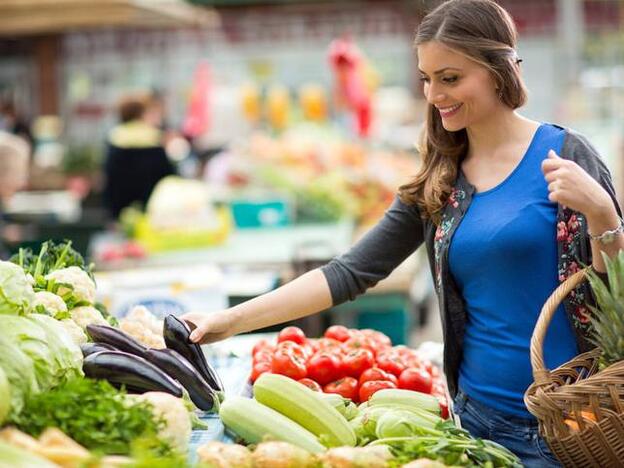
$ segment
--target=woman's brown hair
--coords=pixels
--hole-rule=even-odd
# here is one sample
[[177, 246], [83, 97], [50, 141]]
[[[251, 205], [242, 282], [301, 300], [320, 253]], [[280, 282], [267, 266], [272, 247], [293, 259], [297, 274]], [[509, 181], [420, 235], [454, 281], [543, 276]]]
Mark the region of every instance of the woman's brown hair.
[[[502, 102], [513, 110], [525, 104], [527, 93], [520, 75], [516, 50], [517, 35], [514, 23], [507, 11], [491, 0], [448, 0], [425, 16], [418, 28], [415, 39], [415, 47], [431, 41], [436, 41], [462, 54], [485, 67], [490, 71]], [[419, 140], [418, 149], [423, 163], [413, 181], [399, 188], [399, 196], [404, 203], [417, 205], [423, 217], [438, 224], [444, 207], [458, 174], [459, 162], [469, 149], [466, 129], [450, 132], [444, 129], [439, 112], [433, 105], [428, 104], [425, 126]]]

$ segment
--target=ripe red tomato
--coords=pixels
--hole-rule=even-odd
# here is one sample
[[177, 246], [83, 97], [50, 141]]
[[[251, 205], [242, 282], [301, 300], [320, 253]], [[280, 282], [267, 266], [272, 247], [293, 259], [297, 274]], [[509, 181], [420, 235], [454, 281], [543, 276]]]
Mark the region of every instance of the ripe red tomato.
[[302, 345], [306, 343], [306, 337], [304, 333], [299, 327], [290, 326], [281, 330], [278, 335], [277, 339], [278, 343], [289, 341]]
[[376, 330], [370, 329], [364, 329], [360, 331], [363, 335], [371, 339], [375, 342], [382, 347], [391, 347], [392, 343], [389, 337], [383, 333]]
[[319, 351], [320, 350], [318, 341], [320, 340], [316, 339], [308, 338], [307, 341], [308, 346], [311, 348], [313, 354]]
[[343, 326], [339, 325], [333, 325], [328, 328], [324, 333], [324, 337], [334, 339], [340, 342], [344, 342], [350, 338], [350, 334], [349, 329]]
[[394, 353], [390, 352], [387, 352], [377, 357], [377, 367], [398, 377], [400, 376], [403, 371], [406, 367], [402, 361], [401, 357]]
[[365, 336], [360, 334], [356, 334], [343, 343], [343, 349], [346, 350], [354, 349], [358, 349], [362, 348], [367, 349], [375, 355], [377, 350], [373, 341]]
[[342, 350], [342, 343], [339, 341], [332, 338], [328, 338], [324, 337], [318, 340], [317, 344], [319, 351], [325, 350], [334, 349]]
[[340, 360], [335, 354], [324, 352], [319, 352], [310, 358], [307, 363], [307, 371], [308, 377], [323, 385], [342, 377], [342, 365]]
[[270, 363], [272, 359], [273, 353], [267, 350], [259, 350], [253, 355], [253, 359], [252, 360], [253, 364], [260, 362], [268, 362]]
[[305, 359], [286, 350], [280, 350], [278, 349], [272, 357], [271, 366], [272, 372], [290, 377], [295, 380], [299, 380], [307, 376], [307, 370], [305, 364]]
[[304, 378], [297, 381], [314, 391], [322, 392], [322, 388], [318, 383], [313, 380], [309, 378]]
[[272, 368], [271, 361], [267, 362], [258, 362], [253, 365], [250, 377], [251, 383], [255, 382], [258, 377], [262, 374], [267, 372], [271, 372]]
[[365, 402], [369, 400], [372, 395], [376, 392], [382, 389], [393, 389], [398, 387], [392, 382], [385, 380], [379, 380], [377, 381], [368, 381], [363, 384], [359, 389], [359, 398], [361, 402]]
[[366, 381], [385, 380], [390, 381], [396, 385], [394, 386], [398, 386], [398, 381], [397, 377], [392, 374], [385, 371], [377, 367], [372, 367], [372, 368], [365, 370], [359, 378], [359, 383], [361, 387]]
[[252, 351], [252, 356], [254, 356], [258, 351], [263, 350], [267, 350], [271, 352], [275, 350], [276, 346], [268, 340], [266, 339], [261, 339], [253, 346]]
[[356, 378], [350, 377], [344, 377], [344, 378], [331, 382], [324, 386], [323, 391], [326, 393], [335, 393], [340, 395], [353, 401], [358, 401], [358, 382]]
[[357, 378], [366, 370], [372, 367], [375, 363], [374, 355], [370, 350], [363, 348], [359, 349], [354, 349], [350, 351], [344, 356], [343, 361], [344, 369], [347, 375]]
[[430, 375], [423, 367], [411, 367], [404, 370], [399, 377], [399, 388], [416, 391], [429, 394], [431, 393], [433, 383]]
[[283, 351], [294, 354], [305, 361], [308, 357], [304, 348], [298, 344], [290, 341], [284, 341], [286, 342], [279, 343], [276, 348], [275, 352]]

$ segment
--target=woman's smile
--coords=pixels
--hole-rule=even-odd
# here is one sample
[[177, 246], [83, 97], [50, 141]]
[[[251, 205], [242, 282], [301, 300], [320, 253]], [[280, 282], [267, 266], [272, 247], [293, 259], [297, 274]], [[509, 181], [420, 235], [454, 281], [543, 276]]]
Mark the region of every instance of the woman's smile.
[[463, 104], [461, 103], [455, 105], [446, 107], [437, 107], [438, 111], [439, 111], [441, 116], [443, 119], [447, 119], [452, 117], [458, 113], [461, 108]]

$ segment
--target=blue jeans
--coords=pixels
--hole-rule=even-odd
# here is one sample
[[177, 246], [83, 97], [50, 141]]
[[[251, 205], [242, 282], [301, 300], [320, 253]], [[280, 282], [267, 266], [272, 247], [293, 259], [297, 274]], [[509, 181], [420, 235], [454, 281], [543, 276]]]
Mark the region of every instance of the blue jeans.
[[470, 432], [473, 437], [491, 440], [500, 444], [517, 455], [525, 467], [532, 468], [561, 467], [561, 465], [551, 452], [545, 441], [538, 433], [538, 425], [536, 420], [526, 419], [500, 412], [470, 398], [460, 390], [454, 401], [454, 413], [459, 417], [462, 427]]

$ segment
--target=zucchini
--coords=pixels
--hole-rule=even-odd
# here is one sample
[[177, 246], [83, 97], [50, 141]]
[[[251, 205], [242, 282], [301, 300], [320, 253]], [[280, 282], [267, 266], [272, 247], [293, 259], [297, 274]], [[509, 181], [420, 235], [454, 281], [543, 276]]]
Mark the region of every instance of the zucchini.
[[368, 406], [385, 405], [401, 405], [409, 407], [416, 408], [427, 411], [436, 415], [440, 415], [440, 407], [438, 399], [431, 395], [415, 391], [400, 389], [383, 389], [374, 393], [368, 402]]
[[266, 438], [287, 442], [313, 453], [325, 452], [325, 447], [317, 440], [316, 436], [293, 421], [276, 411], [252, 399], [236, 396], [228, 396], [221, 405], [219, 414], [224, 425], [247, 443], [254, 444], [261, 442]]
[[261, 403], [275, 410], [294, 421], [318, 437], [321, 442], [328, 447], [337, 446], [355, 446], [356, 442], [355, 434], [345, 417], [317, 392], [312, 390], [290, 378], [276, 374], [264, 373], [254, 383], [253, 389], [254, 397]]

